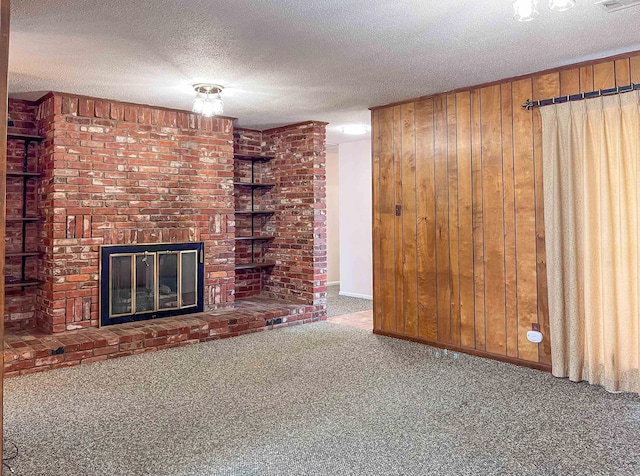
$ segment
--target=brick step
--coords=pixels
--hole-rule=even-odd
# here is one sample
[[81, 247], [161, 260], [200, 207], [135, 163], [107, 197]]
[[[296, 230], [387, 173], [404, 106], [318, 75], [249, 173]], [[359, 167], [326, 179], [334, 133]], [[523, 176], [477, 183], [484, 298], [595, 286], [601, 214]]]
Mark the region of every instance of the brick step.
[[92, 328], [55, 334], [42, 334], [26, 331], [8, 331], [4, 340], [4, 361], [5, 377], [23, 375], [148, 352], [241, 335], [320, 320], [313, 317], [313, 306], [304, 305], [260, 297], [237, 299], [233, 309], [224, 309], [197, 314], [135, 322], [99, 328]]

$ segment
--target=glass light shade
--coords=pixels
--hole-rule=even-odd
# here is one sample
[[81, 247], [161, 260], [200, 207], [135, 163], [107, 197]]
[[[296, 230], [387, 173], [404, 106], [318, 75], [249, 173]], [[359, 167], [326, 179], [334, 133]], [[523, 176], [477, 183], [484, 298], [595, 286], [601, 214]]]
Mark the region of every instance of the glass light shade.
[[214, 115], [214, 106], [210, 98], [207, 96], [203, 103], [203, 106], [201, 114], [205, 117], [210, 117]]
[[204, 106], [204, 100], [201, 96], [199, 92], [193, 102], [192, 111], [199, 114], [202, 113]]
[[575, 0], [549, 0], [549, 8], [552, 10], [560, 11], [564, 11], [569, 9], [575, 6], [576, 3]]
[[518, 21], [524, 22], [534, 20], [539, 14], [537, 7], [538, 0], [515, 0], [512, 4], [514, 8], [514, 18]]
[[213, 114], [214, 115], [222, 115], [224, 111], [222, 98], [221, 98], [219, 92], [216, 96], [211, 99]]

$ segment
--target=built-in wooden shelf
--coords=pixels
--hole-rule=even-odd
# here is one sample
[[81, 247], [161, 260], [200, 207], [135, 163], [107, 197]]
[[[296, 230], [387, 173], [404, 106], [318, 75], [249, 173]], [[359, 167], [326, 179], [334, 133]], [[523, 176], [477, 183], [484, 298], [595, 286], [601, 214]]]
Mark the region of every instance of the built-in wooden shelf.
[[248, 154], [234, 154], [234, 158], [239, 160], [243, 160], [257, 162], [264, 161], [264, 162], [272, 160], [275, 157], [271, 156], [254, 155]]
[[43, 253], [37, 252], [16, 252], [14, 253], [5, 253], [5, 258], [28, 257], [32, 257], [39, 256]]
[[236, 211], [235, 214], [238, 215], [270, 215], [276, 213], [273, 211], [254, 211], [249, 210], [245, 211]]
[[242, 236], [240, 237], [235, 237], [236, 242], [237, 241], [267, 241], [275, 239], [275, 236], [245, 236], [247, 237]]
[[5, 289], [11, 289], [29, 287], [36, 286], [40, 284], [41, 282], [37, 280], [33, 280], [15, 281], [11, 280], [13, 281], [6, 281], [5, 284]]
[[271, 187], [275, 186], [275, 183], [265, 183], [245, 182], [234, 182], [235, 187], [236, 186], [245, 186], [255, 188], [267, 187]]
[[5, 222], [36, 222], [41, 221], [41, 218], [37, 217], [7, 217]]
[[235, 269], [238, 270], [251, 269], [255, 269], [266, 268], [275, 266], [275, 262], [256, 262], [254, 263], [236, 264]]
[[35, 135], [23, 134], [12, 133], [8, 133], [7, 136], [8, 139], [21, 140], [31, 141], [35, 141], [39, 142], [44, 140], [44, 137]]
[[9, 176], [18, 177], [40, 177], [41, 175], [40, 173], [34, 172], [29, 172], [11, 171], [7, 171], [6, 174], [9, 178]]

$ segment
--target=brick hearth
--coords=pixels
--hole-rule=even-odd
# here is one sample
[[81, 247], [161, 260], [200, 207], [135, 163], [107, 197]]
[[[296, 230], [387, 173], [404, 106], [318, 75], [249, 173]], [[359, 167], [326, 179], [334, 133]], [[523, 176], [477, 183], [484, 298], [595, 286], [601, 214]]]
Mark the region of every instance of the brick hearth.
[[[23, 375], [99, 361], [209, 341], [322, 320], [313, 316], [314, 306], [296, 304], [260, 297], [236, 300], [235, 309], [222, 309], [193, 315], [136, 322], [114, 326], [71, 331], [52, 335], [26, 330], [16, 331], [4, 337], [4, 359], [5, 377]], [[267, 326], [267, 320], [282, 318], [282, 323]]]

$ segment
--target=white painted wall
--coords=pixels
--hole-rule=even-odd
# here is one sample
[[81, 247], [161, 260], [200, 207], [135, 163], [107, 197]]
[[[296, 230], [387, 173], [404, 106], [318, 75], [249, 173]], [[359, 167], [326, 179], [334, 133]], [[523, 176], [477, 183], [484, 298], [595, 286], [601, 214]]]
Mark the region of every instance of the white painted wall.
[[339, 209], [340, 221], [340, 295], [372, 299], [372, 189], [371, 166], [371, 141], [366, 140], [344, 143], [339, 145], [339, 189], [340, 205]]
[[327, 148], [326, 157], [326, 192], [327, 196], [326, 200], [327, 212], [327, 280], [328, 284], [336, 284], [340, 282], [340, 227], [339, 204], [339, 161], [338, 146], [331, 148]]

